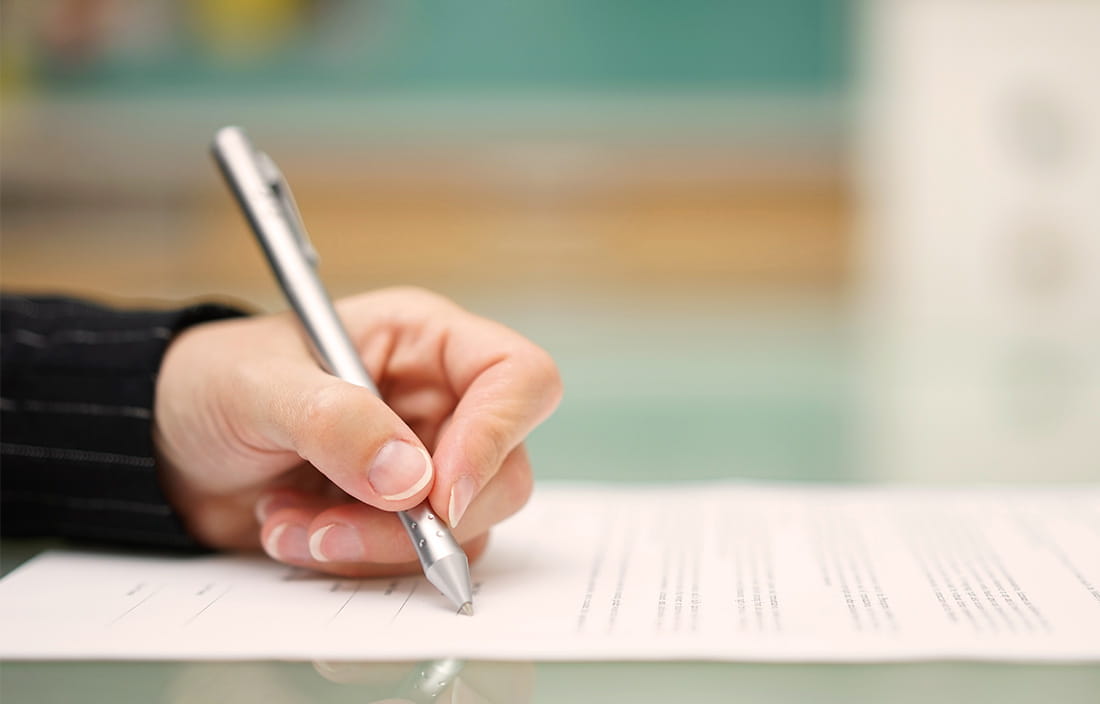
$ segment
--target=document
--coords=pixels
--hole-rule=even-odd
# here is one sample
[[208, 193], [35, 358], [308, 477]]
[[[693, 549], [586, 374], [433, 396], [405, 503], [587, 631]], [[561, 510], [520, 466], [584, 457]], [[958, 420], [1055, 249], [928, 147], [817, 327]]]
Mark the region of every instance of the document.
[[461, 616], [421, 576], [375, 579], [341, 579], [281, 565], [260, 556], [224, 555], [189, 557], [49, 551], [0, 581], [0, 657], [8, 659], [173, 659], [412, 660], [440, 657], [516, 660], [882, 661], [916, 659], [1100, 661], [1100, 487], [989, 489], [843, 488], [824, 486], [709, 483], [662, 485], [541, 485], [526, 509], [494, 530], [487, 554], [473, 566], [476, 614]]

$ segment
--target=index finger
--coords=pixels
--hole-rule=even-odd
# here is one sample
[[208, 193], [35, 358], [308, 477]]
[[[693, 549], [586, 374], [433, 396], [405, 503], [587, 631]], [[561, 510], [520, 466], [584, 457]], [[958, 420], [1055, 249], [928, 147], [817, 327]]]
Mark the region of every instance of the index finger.
[[437, 479], [429, 496], [432, 506], [454, 526], [477, 494], [497, 472], [506, 458], [536, 426], [553, 412], [562, 397], [562, 384], [557, 368], [549, 354], [522, 336], [506, 327], [463, 311], [450, 327], [442, 358], [444, 369], [459, 399], [451, 417], [438, 438], [434, 455]]

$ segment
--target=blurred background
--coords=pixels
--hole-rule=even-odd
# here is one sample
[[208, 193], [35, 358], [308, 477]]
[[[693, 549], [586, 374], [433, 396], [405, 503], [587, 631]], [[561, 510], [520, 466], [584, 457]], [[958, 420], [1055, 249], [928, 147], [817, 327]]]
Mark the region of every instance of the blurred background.
[[209, 157], [208, 143], [219, 126], [239, 123], [280, 165], [292, 186], [334, 296], [397, 283], [427, 286], [520, 330], [555, 354], [566, 382], [566, 402], [530, 442], [540, 477], [642, 480], [727, 477], [828, 480], [1043, 481], [1100, 479], [1100, 40], [1100, 4], [1091, 0], [743, 0], [739, 3], [566, 0], [538, 3], [375, 0], [3, 0], [0, 102], [0, 275], [6, 291], [61, 291], [117, 302], [225, 297], [266, 311], [284, 308], [278, 288]]

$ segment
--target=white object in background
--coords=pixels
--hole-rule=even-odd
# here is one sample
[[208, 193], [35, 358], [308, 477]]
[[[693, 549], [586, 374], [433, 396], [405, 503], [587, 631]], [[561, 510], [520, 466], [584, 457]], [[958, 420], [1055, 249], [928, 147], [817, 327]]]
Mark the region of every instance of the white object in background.
[[861, 248], [869, 350], [865, 406], [868, 473], [939, 479], [1064, 479], [1100, 477], [1100, 2], [1087, 0], [882, 0], [864, 4], [864, 84], [860, 152], [863, 211]]

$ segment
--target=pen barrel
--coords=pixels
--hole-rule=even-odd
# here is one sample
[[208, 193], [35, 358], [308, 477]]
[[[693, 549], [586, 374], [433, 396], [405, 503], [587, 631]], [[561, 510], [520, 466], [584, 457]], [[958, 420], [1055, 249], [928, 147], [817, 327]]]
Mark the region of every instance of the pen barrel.
[[295, 311], [307, 335], [312, 350], [325, 369], [346, 382], [369, 389], [376, 395], [380, 395], [364, 366], [314, 268], [297, 250], [297, 244], [289, 230], [284, 226], [285, 238], [276, 231], [274, 235], [257, 236], [288, 300]]
[[314, 267], [312, 249], [290, 222], [291, 214], [286, 210], [265, 174], [261, 172], [254, 147], [242, 130], [233, 126], [219, 130], [213, 144], [213, 154], [268, 261], [286, 297], [302, 324], [315, 355], [327, 371], [350, 383], [366, 388], [379, 395], [343, 325]]
[[[299, 267], [288, 266], [284, 273], [277, 274], [281, 280], [284, 275], [291, 279], [290, 285], [283, 285], [286, 296], [297, 313], [315, 355], [327, 371], [347, 382], [371, 390], [376, 396], [380, 395], [363, 364], [358, 351], [351, 341], [318, 277], [311, 266]], [[283, 272], [282, 268], [275, 266], [277, 272]]]
[[[270, 158], [258, 153], [242, 130], [236, 127], [226, 127], [217, 132], [212, 147], [213, 155], [247, 219], [286, 297], [300, 320], [314, 354], [327, 371], [347, 382], [367, 389], [380, 396], [322, 284], [315, 267], [316, 255], [305, 236], [303, 225], [290, 222], [297, 214], [287, 187]], [[444, 522], [425, 503], [412, 509], [398, 513], [429, 581], [467, 614], [471, 613], [471, 593], [468, 559]], [[283, 202], [273, 186], [273, 176], [281, 183]]]

